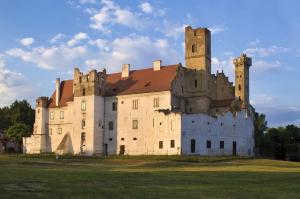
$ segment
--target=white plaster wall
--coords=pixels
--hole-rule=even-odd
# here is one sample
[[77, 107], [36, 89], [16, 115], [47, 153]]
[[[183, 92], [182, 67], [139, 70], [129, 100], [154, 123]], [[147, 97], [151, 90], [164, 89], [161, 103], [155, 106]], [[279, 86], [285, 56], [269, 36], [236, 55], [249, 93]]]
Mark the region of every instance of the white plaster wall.
[[[215, 118], [204, 114], [184, 114], [182, 117], [182, 154], [196, 154], [208, 156], [228, 155], [232, 155], [232, 142], [236, 140], [237, 146], [237, 155], [242, 156], [253, 156], [254, 138], [253, 131], [254, 133], [253, 121], [252, 117], [246, 115], [246, 111], [243, 110], [237, 113], [236, 117], [233, 116], [231, 112], [227, 112], [223, 115], [219, 115], [219, 116]], [[196, 139], [196, 153], [191, 153], [191, 139]], [[211, 149], [206, 149], [206, 141], [211, 139]], [[224, 150], [220, 149], [220, 141], [224, 141]]]
[[[114, 97], [105, 97], [105, 143], [107, 143], [109, 147], [108, 154], [119, 154], [120, 146], [125, 144], [125, 154], [135, 155], [150, 154], [154, 154], [156, 140], [154, 134], [155, 130], [153, 126], [153, 121], [155, 118], [155, 111], [159, 109], [171, 109], [171, 95], [169, 91], [165, 91], [163, 92], [157, 92], [138, 94], [126, 95], [122, 95]], [[112, 111], [112, 102], [116, 101], [118, 104], [118, 111]], [[112, 131], [108, 130], [108, 125], [109, 121], [114, 121], [114, 130]], [[153, 99], [159, 97], [159, 107], [153, 107]], [[132, 109], [132, 100], [138, 100], [138, 109]], [[138, 120], [138, 129], [132, 129], [132, 120]], [[110, 142], [109, 138], [113, 138]]]

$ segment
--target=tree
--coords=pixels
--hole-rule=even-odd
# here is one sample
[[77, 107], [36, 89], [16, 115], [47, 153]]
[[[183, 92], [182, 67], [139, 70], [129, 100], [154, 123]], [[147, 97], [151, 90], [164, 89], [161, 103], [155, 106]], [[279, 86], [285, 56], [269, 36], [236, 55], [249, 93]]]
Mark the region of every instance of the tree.
[[10, 139], [11, 139], [20, 144], [22, 143], [22, 137], [29, 136], [31, 134], [31, 130], [29, 126], [29, 125], [22, 123], [17, 123], [7, 129], [5, 132], [5, 136]]
[[265, 131], [268, 129], [267, 124], [266, 118], [265, 114], [261, 114], [255, 111], [254, 107], [253, 109], [254, 115], [254, 125], [255, 141], [255, 146], [258, 147], [260, 146], [260, 143]]
[[18, 123], [22, 123], [27, 125], [29, 126], [31, 131], [32, 131], [33, 126], [35, 117], [35, 113], [34, 109], [32, 109], [30, 105], [26, 100], [18, 101], [17, 100], [11, 104], [9, 108], [10, 122], [11, 125]]

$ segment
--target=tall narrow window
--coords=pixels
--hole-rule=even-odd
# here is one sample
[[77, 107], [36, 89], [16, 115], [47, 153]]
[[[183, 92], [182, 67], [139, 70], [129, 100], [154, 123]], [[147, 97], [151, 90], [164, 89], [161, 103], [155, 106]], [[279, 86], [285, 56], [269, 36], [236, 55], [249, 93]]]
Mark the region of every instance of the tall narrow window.
[[113, 102], [112, 105], [112, 111], [117, 111], [117, 102]]
[[241, 85], [239, 83], [238, 88], [238, 90], [241, 91]]
[[132, 123], [132, 129], [138, 129], [138, 120], [133, 120]]
[[192, 45], [192, 50], [193, 54], [195, 52], [197, 52], [197, 43], [196, 43]]
[[132, 109], [138, 109], [138, 100], [133, 100], [132, 103]]
[[64, 112], [62, 111], [60, 111], [60, 119], [64, 119]]
[[211, 149], [211, 141], [209, 140], [207, 140], [206, 145], [207, 145], [207, 149]]
[[195, 139], [191, 139], [191, 153], [195, 153], [196, 145], [196, 140]]
[[109, 130], [113, 130], [114, 128], [114, 126], [113, 121], [109, 121]]
[[194, 83], [195, 88], [197, 88], [198, 84], [197, 80], [195, 80]]
[[85, 96], [86, 92], [85, 93], [85, 88], [83, 88], [82, 93], [83, 96]]
[[86, 123], [85, 119], [82, 119], [82, 124], [81, 122], [82, 129], [84, 129], [86, 125]]
[[170, 140], [170, 148], [175, 148], [175, 140]]
[[159, 141], [159, 149], [163, 149], [163, 141]]
[[85, 100], [81, 102], [81, 110], [84, 111], [86, 110], [86, 101]]
[[159, 98], [154, 98], [153, 101], [153, 107], [159, 107]]

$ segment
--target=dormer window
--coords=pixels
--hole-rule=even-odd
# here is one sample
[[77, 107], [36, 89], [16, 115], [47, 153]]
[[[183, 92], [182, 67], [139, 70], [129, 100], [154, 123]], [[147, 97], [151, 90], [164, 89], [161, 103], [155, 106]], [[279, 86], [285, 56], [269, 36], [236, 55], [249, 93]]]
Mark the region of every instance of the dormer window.
[[193, 54], [195, 52], [197, 52], [197, 43], [196, 43], [192, 45], [192, 50]]

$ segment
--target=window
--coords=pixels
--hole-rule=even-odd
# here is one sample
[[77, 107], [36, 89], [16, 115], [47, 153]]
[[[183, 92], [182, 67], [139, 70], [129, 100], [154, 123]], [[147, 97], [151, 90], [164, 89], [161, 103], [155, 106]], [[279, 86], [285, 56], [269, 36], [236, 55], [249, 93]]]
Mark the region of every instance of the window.
[[133, 100], [132, 103], [132, 109], [138, 109], [138, 100]]
[[64, 119], [64, 112], [62, 111], [60, 111], [60, 119]]
[[137, 138], [133, 138], [133, 140], [137, 140]]
[[196, 140], [195, 139], [191, 139], [191, 153], [195, 153], [196, 145]]
[[238, 88], [238, 90], [241, 91], [241, 85], [239, 83]]
[[121, 138], [122, 141], [124, 141], [124, 138]]
[[224, 149], [224, 141], [220, 141], [220, 149]]
[[117, 102], [113, 102], [112, 105], [112, 111], [117, 111]]
[[153, 107], [159, 107], [159, 98], [154, 98], [153, 103]]
[[211, 147], [211, 141], [209, 140], [207, 140], [206, 145], [207, 149], [210, 149]]
[[159, 141], [159, 149], [163, 149], [163, 141]]
[[83, 119], [81, 125], [82, 129], [84, 129], [86, 125], [86, 123], [85, 119]]
[[132, 129], [138, 129], [138, 120], [133, 120], [132, 123]]
[[61, 134], [62, 132], [62, 128], [58, 128], [57, 130], [57, 134]]
[[198, 84], [197, 80], [195, 80], [194, 83], [195, 88], [197, 88]]
[[54, 118], [54, 112], [50, 112], [50, 119], [53, 120]]
[[109, 130], [113, 130], [114, 128], [114, 126], [113, 121], [109, 121]]
[[83, 96], [85, 96], [86, 92], [85, 93], [85, 88], [83, 88], [82, 93]]
[[175, 140], [170, 140], [170, 148], [175, 148]]
[[192, 45], [192, 50], [193, 54], [195, 52], [197, 52], [197, 44], [196, 43]]
[[81, 110], [84, 111], [86, 110], [86, 101], [82, 101], [81, 104]]

